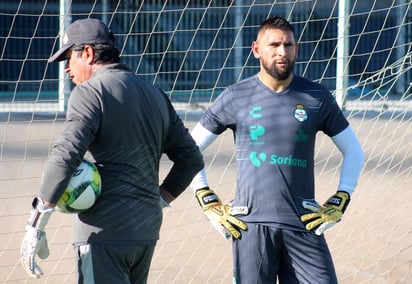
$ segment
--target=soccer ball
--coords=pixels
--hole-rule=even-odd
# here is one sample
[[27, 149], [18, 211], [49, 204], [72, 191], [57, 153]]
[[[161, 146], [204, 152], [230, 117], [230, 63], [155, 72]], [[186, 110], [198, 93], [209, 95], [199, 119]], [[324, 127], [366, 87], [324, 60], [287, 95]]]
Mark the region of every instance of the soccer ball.
[[101, 192], [101, 178], [97, 168], [94, 164], [86, 160], [83, 160], [72, 176], [66, 189], [57, 202], [57, 208], [64, 213], [81, 213], [91, 208], [95, 203]]

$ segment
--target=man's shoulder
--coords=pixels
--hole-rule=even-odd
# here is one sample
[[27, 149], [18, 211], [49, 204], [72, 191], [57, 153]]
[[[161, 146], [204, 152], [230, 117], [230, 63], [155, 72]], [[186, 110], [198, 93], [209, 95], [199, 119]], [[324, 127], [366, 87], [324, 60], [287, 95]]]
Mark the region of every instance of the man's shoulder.
[[131, 72], [131, 69], [126, 64], [122, 63], [108, 63], [110, 64], [105, 64], [103, 65], [98, 69], [96, 71], [100, 69], [100, 72], [111, 71], [115, 70], [118, 71]]
[[235, 98], [235, 97], [239, 98], [240, 97], [246, 96], [250, 96], [250, 94], [255, 92], [256, 91], [252, 91], [259, 85], [259, 82], [257, 78], [257, 74], [252, 76], [248, 77], [230, 85], [223, 91], [223, 94], [229, 94]]
[[312, 81], [306, 78], [299, 76], [295, 76], [294, 78], [292, 90], [299, 93], [308, 95], [309, 96], [318, 100], [322, 101], [328, 98], [332, 98], [332, 95], [330, 91], [323, 85], [317, 82]]
[[324, 87], [323, 85], [319, 83], [304, 77], [298, 75], [294, 75], [293, 78], [293, 79], [295, 86], [301, 86], [305, 87], [310, 86], [321, 88], [325, 88]]
[[256, 74], [249, 77], [243, 79], [229, 86], [229, 88], [236, 89], [241, 89], [246, 87], [255, 86], [258, 82], [257, 76]]

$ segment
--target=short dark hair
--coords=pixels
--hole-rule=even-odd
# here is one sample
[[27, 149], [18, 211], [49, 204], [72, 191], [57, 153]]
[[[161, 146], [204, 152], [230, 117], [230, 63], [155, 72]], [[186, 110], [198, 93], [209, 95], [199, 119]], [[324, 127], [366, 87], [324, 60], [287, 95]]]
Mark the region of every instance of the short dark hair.
[[281, 30], [285, 31], [290, 32], [294, 35], [295, 32], [293, 26], [285, 19], [281, 17], [277, 16], [269, 18], [262, 22], [258, 30], [258, 34], [259, 33], [269, 28], [281, 29]]
[[[111, 45], [105, 44], [90, 44], [94, 51], [94, 64], [104, 64], [119, 63], [120, 61], [120, 54], [119, 50]], [[84, 45], [77, 45], [71, 48], [72, 51], [81, 52], [84, 48], [86, 44], [82, 44]]]
[[119, 63], [120, 61], [120, 53], [118, 49], [110, 45], [100, 44], [95, 44], [93, 47], [95, 54], [95, 58], [94, 63], [97, 64], [102, 64]]

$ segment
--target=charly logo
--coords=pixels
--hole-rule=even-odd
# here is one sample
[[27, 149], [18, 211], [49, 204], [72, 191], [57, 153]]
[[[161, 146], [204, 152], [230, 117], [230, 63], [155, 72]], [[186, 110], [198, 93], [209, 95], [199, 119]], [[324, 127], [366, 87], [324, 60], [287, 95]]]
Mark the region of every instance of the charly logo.
[[262, 114], [260, 112], [262, 111], [262, 107], [260, 106], [257, 106], [253, 107], [251, 111], [248, 113], [254, 118], [261, 118], [262, 116]]
[[305, 122], [308, 118], [308, 116], [306, 110], [304, 109], [304, 105], [300, 104], [297, 104], [294, 112], [294, 116], [297, 121], [301, 122]]
[[252, 141], [254, 141], [258, 140], [259, 137], [264, 135], [265, 131], [265, 128], [261, 125], [254, 125], [249, 127], [250, 131], [250, 137]]
[[265, 153], [261, 152], [262, 153], [252, 152], [250, 154], [250, 160], [253, 165], [259, 168], [261, 167], [263, 162], [265, 162], [267, 157]]

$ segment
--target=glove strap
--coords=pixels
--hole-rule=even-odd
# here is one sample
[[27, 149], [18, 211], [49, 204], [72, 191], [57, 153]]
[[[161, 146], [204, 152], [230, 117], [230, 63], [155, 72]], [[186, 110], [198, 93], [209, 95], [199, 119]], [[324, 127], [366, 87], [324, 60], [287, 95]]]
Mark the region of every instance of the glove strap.
[[203, 210], [206, 210], [217, 205], [222, 205], [221, 201], [214, 191], [209, 189], [207, 186], [206, 188], [198, 189], [196, 192], [196, 196], [199, 203]]
[[344, 213], [350, 201], [350, 196], [347, 192], [343, 191], [337, 191], [337, 193], [329, 198], [329, 199], [324, 205], [332, 206], [336, 208], [342, 212], [343, 213]]
[[55, 210], [53, 207], [49, 207], [43, 204], [45, 203], [38, 197], [35, 197], [32, 203], [32, 208], [28, 222], [28, 226], [35, 228], [33, 229], [44, 231], [46, 225], [51, 215]]
[[171, 205], [166, 201], [164, 199], [161, 195], [160, 198], [160, 205], [162, 209], [164, 208], [171, 207]]

